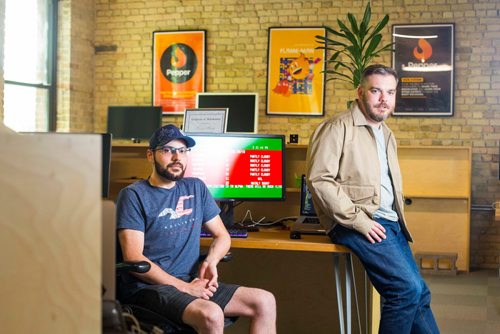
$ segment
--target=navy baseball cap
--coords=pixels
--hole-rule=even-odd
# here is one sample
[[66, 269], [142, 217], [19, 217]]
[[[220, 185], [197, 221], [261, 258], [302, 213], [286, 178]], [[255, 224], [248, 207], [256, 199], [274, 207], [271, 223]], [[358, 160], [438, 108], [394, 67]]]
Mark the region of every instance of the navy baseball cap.
[[188, 148], [193, 147], [196, 143], [194, 139], [188, 136], [173, 124], [169, 124], [164, 126], [157, 129], [153, 134], [150, 139], [149, 144], [149, 149], [155, 149], [158, 147], [165, 145], [171, 141], [176, 139], [180, 139], [185, 141]]

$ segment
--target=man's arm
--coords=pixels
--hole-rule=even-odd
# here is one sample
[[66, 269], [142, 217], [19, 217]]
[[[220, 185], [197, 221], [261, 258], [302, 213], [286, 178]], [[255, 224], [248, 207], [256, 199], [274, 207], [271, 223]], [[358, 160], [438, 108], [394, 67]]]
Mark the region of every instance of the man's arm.
[[208, 279], [209, 281], [208, 285], [217, 287], [217, 280], [218, 276], [217, 271], [217, 265], [222, 258], [226, 255], [230, 248], [231, 240], [229, 235], [219, 215], [218, 215], [213, 218], [204, 224], [205, 228], [213, 235], [213, 241], [210, 246], [207, 256], [200, 266], [199, 275], [199, 279]]
[[150, 284], [167, 285], [173, 286], [181, 291], [203, 299], [207, 299], [212, 296], [216, 289], [208, 289], [208, 280], [198, 279], [188, 283], [181, 280], [171, 275], [166, 272], [153, 262], [143, 255], [144, 241], [144, 232], [128, 229], [123, 229], [118, 231], [118, 234], [124, 261], [146, 261], [151, 264], [151, 268], [147, 273], [141, 274], [133, 273], [145, 282]]

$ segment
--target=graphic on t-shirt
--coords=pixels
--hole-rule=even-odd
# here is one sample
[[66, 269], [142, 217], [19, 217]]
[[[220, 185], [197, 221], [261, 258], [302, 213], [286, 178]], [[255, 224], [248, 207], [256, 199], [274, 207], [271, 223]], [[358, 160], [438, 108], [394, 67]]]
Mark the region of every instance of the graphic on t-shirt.
[[158, 218], [165, 216], [168, 214], [171, 214], [170, 219], [177, 219], [183, 216], [191, 214], [193, 209], [192, 208], [186, 209], [184, 209], [184, 201], [186, 200], [194, 197], [194, 195], [190, 195], [188, 196], [181, 196], [178, 201], [175, 211], [171, 208], [165, 208], [158, 216]]

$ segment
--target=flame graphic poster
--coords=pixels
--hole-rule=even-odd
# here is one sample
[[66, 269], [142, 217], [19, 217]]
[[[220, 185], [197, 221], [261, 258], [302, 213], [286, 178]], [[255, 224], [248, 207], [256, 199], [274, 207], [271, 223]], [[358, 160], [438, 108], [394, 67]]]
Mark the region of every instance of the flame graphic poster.
[[197, 31], [153, 31], [153, 106], [161, 106], [164, 114], [183, 114], [185, 109], [194, 108], [196, 101], [196, 94], [205, 90], [205, 46], [206, 34], [204, 30]]
[[454, 104], [454, 24], [420, 24], [416, 25], [394, 25], [392, 31], [394, 47], [392, 65], [399, 75], [399, 82], [394, 115], [401, 116], [453, 116]]
[[300, 28], [280, 28], [269, 28], [268, 70], [267, 87], [267, 114], [282, 115], [297, 115], [320, 116], [324, 114], [324, 90], [325, 76], [322, 72], [325, 68], [325, 49], [315, 49], [322, 45], [316, 41], [316, 35], [326, 36], [326, 29], [322, 27]]

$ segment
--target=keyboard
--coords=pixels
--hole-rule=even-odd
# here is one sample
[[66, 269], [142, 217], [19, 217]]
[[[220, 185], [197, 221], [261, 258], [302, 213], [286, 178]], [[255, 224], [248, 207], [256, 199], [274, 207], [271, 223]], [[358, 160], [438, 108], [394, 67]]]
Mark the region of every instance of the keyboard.
[[[231, 227], [226, 227], [231, 238], [247, 238], [248, 236], [248, 230], [244, 227], [233, 226]], [[205, 238], [212, 237], [211, 233], [206, 230], [202, 228], [200, 236]]]

